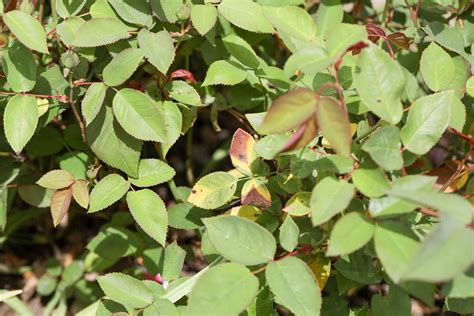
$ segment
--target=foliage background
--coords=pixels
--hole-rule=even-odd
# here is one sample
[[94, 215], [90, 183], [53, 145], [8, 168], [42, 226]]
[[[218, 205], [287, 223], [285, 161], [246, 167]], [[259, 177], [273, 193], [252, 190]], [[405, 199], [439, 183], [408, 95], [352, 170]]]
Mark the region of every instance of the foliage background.
[[353, 1], [255, 0], [73, 0], [4, 1], [0, 2], [2, 15], [0, 101], [4, 121], [0, 141], [0, 314], [5, 315], [110, 315], [114, 313], [153, 315], [320, 315], [377, 315], [474, 314], [474, 255], [472, 151], [474, 80], [472, 76], [474, 33], [474, 17], [470, 1], [431, 0]]

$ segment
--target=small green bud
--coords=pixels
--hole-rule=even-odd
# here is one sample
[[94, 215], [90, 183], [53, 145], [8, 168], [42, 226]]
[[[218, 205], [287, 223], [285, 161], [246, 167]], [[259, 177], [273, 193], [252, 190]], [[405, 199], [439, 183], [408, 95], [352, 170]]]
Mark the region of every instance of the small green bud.
[[23, 0], [20, 5], [19, 8], [19, 10], [31, 15], [34, 11], [35, 8], [33, 4], [30, 0]]
[[72, 69], [78, 66], [80, 62], [79, 57], [75, 52], [71, 50], [67, 50], [66, 52], [61, 55], [61, 64], [66, 68]]
[[185, 21], [189, 19], [191, 14], [191, 7], [187, 4], [182, 4], [180, 8], [177, 11], [177, 16], [178, 20], [182, 22]]

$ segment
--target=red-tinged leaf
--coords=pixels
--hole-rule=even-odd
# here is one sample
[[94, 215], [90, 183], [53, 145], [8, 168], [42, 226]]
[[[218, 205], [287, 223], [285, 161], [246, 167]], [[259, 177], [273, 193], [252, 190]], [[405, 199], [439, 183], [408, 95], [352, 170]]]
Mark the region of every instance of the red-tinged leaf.
[[311, 89], [305, 88], [297, 88], [274, 100], [272, 105], [265, 116], [259, 131], [265, 134], [274, 134], [287, 132], [298, 127], [310, 118], [315, 112], [317, 100], [315, 94]]
[[362, 41], [355, 44], [348, 48], [348, 51], [352, 51], [354, 54], [358, 54], [364, 48], [368, 47], [368, 45]]
[[233, 166], [237, 168], [246, 174], [251, 174], [251, 164], [257, 157], [254, 147], [256, 143], [254, 139], [250, 134], [239, 128], [234, 134], [232, 140], [229, 153]]
[[60, 223], [68, 211], [71, 202], [72, 196], [72, 187], [60, 189], [53, 194], [51, 202], [51, 214], [53, 219], [53, 223], [55, 227]]
[[397, 47], [401, 49], [409, 49], [410, 43], [409, 39], [403, 33], [399, 32], [396, 32], [389, 35], [388, 34], [388, 39]]
[[375, 24], [370, 23], [366, 25], [366, 29], [370, 40], [375, 43], [378, 39], [380, 37], [386, 37], [386, 34], [383, 28]]
[[339, 101], [331, 97], [320, 97], [319, 101], [317, 104], [317, 119], [319, 128], [324, 136], [331, 145], [335, 152], [343, 156], [350, 157], [352, 140], [350, 124], [348, 114]]
[[295, 150], [303, 147], [310, 143], [314, 138], [317, 134], [318, 130], [317, 121], [315, 115], [302, 125], [298, 129], [291, 137], [280, 152], [285, 152]]
[[241, 196], [241, 203], [244, 205], [252, 205], [261, 208], [266, 209], [271, 206], [271, 196], [269, 191], [266, 186], [261, 180], [255, 179], [251, 179], [245, 183], [242, 189]]
[[172, 71], [171, 77], [174, 78], [185, 78], [185, 79], [190, 81], [193, 83], [197, 83], [197, 82], [193, 75], [190, 71], [183, 69], [179, 69], [173, 72]]

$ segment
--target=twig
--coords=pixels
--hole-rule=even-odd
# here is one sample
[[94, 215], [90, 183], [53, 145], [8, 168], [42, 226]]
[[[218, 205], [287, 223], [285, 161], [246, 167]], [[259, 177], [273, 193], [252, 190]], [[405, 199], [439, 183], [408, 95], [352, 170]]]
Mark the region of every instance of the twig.
[[72, 75], [72, 71], [69, 75], [69, 85], [70, 89], [69, 94], [69, 103], [77, 122], [79, 125], [81, 131], [81, 135], [84, 142], [85, 143], [87, 143], [85, 126], [77, 110], [74, 98], [74, 84]]
[[[313, 250], [313, 246], [311, 245], [304, 245], [304, 246], [277, 258], [273, 260], [274, 262], [277, 261], [290, 257], [294, 256], [300, 253], [307, 253], [312, 251]], [[256, 270], [252, 271], [252, 275], [253, 273], [254, 275], [266, 269], [267, 265], [264, 266]]]
[[466, 168], [466, 163], [469, 159], [472, 153], [472, 147], [465, 156], [462, 161], [458, 166], [456, 170], [445, 183], [440, 190], [442, 192], [446, 191], [447, 188], [458, 179], [464, 175], [466, 169], [468, 170], [471, 168]]
[[0, 95], [17, 95], [32, 96], [42, 98], [48, 98], [55, 99], [61, 102], [65, 102], [64, 103], [68, 102], [68, 97], [64, 95], [55, 95], [57, 96], [51, 95], [38, 94], [30, 93], [18, 93], [14, 92], [0, 91]]
[[192, 161], [192, 153], [193, 133], [193, 128], [191, 127], [188, 131], [186, 135], [186, 155], [187, 155], [185, 163], [186, 167], [186, 175], [188, 183], [191, 187], [194, 183], [194, 179], [195, 181], [194, 175]]

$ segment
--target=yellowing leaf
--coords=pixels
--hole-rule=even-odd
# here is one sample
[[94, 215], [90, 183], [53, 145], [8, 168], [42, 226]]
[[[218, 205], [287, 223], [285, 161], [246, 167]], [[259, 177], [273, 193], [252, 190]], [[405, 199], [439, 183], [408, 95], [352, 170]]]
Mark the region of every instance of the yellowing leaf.
[[88, 208], [89, 202], [89, 192], [87, 184], [88, 183], [84, 180], [76, 180], [72, 186], [72, 194], [76, 202], [82, 207], [86, 209]]
[[66, 214], [69, 208], [71, 202], [72, 196], [72, 190], [69, 186], [68, 188], [59, 189], [53, 194], [51, 202], [51, 213], [53, 220], [54, 226], [57, 226], [62, 220]]
[[45, 188], [54, 189], [60, 189], [68, 187], [74, 182], [74, 177], [70, 172], [63, 170], [52, 170], [41, 177], [36, 183], [41, 186]]
[[329, 258], [325, 257], [323, 253], [319, 252], [318, 253], [309, 255], [308, 257], [302, 257], [307, 264], [315, 276], [320, 289], [323, 290], [329, 278], [331, 270], [331, 262]]
[[239, 128], [234, 134], [231, 144], [229, 152], [232, 164], [241, 171], [246, 174], [251, 175], [251, 164], [257, 157], [254, 147], [256, 143], [254, 139], [250, 134]]
[[248, 205], [244, 205], [240, 206], [237, 206], [232, 208], [223, 214], [237, 216], [246, 218], [250, 220], [254, 221], [262, 214], [262, 210], [254, 206]]
[[188, 202], [204, 209], [215, 209], [222, 206], [232, 198], [237, 186], [237, 179], [231, 175], [225, 172], [215, 172], [205, 176], [198, 181], [194, 186], [188, 199]]
[[251, 205], [266, 209], [270, 208], [271, 204], [271, 196], [269, 191], [263, 181], [259, 179], [254, 178], [247, 181], [244, 185], [242, 189], [241, 196], [241, 203], [244, 205]]

